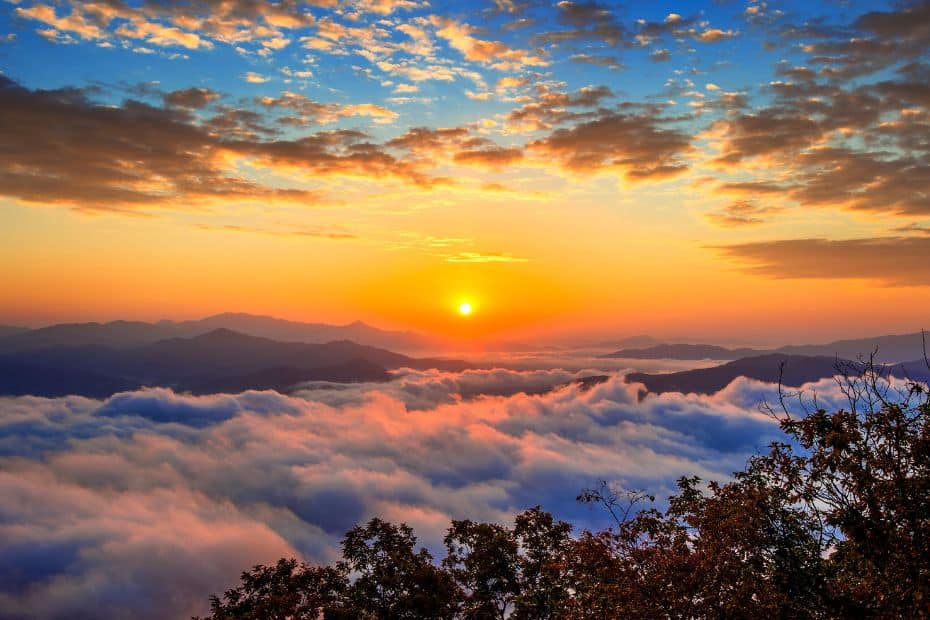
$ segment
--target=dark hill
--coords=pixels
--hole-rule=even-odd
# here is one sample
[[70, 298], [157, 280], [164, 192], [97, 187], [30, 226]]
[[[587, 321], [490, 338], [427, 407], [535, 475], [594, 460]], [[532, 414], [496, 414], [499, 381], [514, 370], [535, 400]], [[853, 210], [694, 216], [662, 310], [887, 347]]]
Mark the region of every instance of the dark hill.
[[880, 336], [857, 339], [840, 340], [825, 344], [813, 345], [786, 346], [779, 348], [777, 352], [792, 355], [825, 355], [851, 359], [858, 359], [875, 353], [878, 360], [888, 363], [902, 362], [910, 360], [918, 360], [923, 358], [923, 346], [921, 333], [917, 332], [909, 334]]
[[696, 360], [706, 359], [732, 360], [769, 354], [778, 354], [814, 357], [821, 356], [854, 360], [866, 358], [875, 352], [877, 361], [888, 363], [895, 363], [923, 358], [922, 337], [920, 333], [882, 336], [836, 341], [824, 344], [800, 345], [793, 345], [771, 350], [761, 350], [746, 348], [737, 348], [733, 349], [709, 344], [663, 344], [641, 348], [625, 348], [603, 356], [607, 358]]
[[241, 376], [209, 378], [188, 386], [189, 391], [198, 394], [203, 394], [224, 392], [235, 393], [247, 390], [274, 390], [286, 394], [301, 383], [312, 381], [326, 381], [338, 383], [385, 382], [390, 380], [391, 376], [383, 367], [363, 359], [356, 359], [339, 365], [308, 369], [304, 369], [286, 366], [277, 366]]
[[20, 333], [25, 332], [30, 330], [27, 328], [14, 326], [4, 325], [0, 325], [0, 339], [1, 339]]
[[223, 329], [284, 342], [323, 343], [338, 340], [345, 340], [393, 350], [414, 351], [429, 349], [429, 344], [425, 338], [413, 333], [382, 330], [358, 321], [344, 325], [294, 322], [270, 317], [237, 313], [225, 313], [201, 319], [188, 321], [161, 321], [154, 323], [135, 321], [116, 321], [104, 323], [67, 323], [29, 330], [25, 329], [0, 327], [0, 351], [11, 352], [42, 349], [59, 346], [104, 346], [114, 348], [133, 348], [172, 338], [190, 338]]
[[[109, 381], [123, 390], [141, 385], [170, 387], [179, 390], [207, 391], [284, 388], [303, 381], [322, 380], [345, 382], [387, 380], [387, 369], [405, 367], [456, 371], [472, 366], [462, 361], [410, 357], [386, 350], [345, 341], [336, 341], [320, 344], [284, 342], [242, 334], [226, 329], [219, 329], [191, 338], [173, 338], [133, 348], [118, 348], [103, 346], [59, 346], [16, 352], [0, 352], [0, 364], [7, 368], [19, 367], [32, 378], [31, 391], [11, 390], [2, 393], [47, 395], [60, 393], [62, 388], [55, 384], [73, 368], [89, 373], [85, 389], [80, 381], [68, 381], [69, 393], [99, 396]], [[31, 369], [45, 368], [51, 373], [45, 384]]]
[[747, 348], [731, 349], [715, 345], [699, 344], [661, 344], [650, 347], [622, 349], [601, 357], [606, 358], [655, 359], [702, 360], [704, 359], [730, 360], [759, 355], [761, 351]]
[[0, 352], [32, 350], [60, 346], [105, 346], [119, 348], [137, 346], [176, 336], [176, 330], [168, 325], [126, 321], [116, 321], [107, 323], [75, 323], [59, 324], [12, 334], [0, 339]]
[[[664, 374], [629, 373], [626, 381], [643, 383], [648, 391], [656, 393], [672, 392], [712, 394], [725, 387], [736, 378], [741, 376], [773, 383], [779, 381], [780, 367], [784, 367], [781, 379], [785, 387], [798, 387], [802, 384], [837, 375], [838, 368], [846, 368], [854, 371], [862, 368], [863, 364], [825, 356], [810, 357], [779, 354], [770, 354], [736, 360], [719, 366]], [[930, 375], [922, 360], [890, 366], [887, 370], [891, 375], [901, 378], [909, 378], [926, 381]]]
[[0, 394], [10, 396], [32, 395], [52, 398], [70, 395], [80, 395], [92, 398], [104, 398], [118, 392], [140, 388], [140, 383], [116, 377], [112, 377], [78, 368], [51, 368], [0, 361]]

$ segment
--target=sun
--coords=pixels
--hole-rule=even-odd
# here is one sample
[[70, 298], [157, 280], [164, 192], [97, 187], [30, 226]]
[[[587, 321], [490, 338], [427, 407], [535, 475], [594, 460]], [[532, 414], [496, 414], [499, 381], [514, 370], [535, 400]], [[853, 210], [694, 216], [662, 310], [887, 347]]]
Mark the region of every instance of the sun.
[[464, 302], [459, 305], [458, 310], [461, 315], [467, 316], [471, 314], [473, 309], [471, 304], [467, 302]]

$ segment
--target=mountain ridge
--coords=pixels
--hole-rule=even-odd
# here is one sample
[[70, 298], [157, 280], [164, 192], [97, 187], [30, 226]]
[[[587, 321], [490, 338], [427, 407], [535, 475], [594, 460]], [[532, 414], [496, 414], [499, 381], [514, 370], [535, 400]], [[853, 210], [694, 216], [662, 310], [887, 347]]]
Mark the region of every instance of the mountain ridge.
[[690, 344], [686, 343], [662, 344], [644, 348], [622, 349], [600, 356], [604, 358], [695, 360], [702, 359], [735, 360], [747, 357], [772, 354], [811, 356], [831, 356], [855, 360], [875, 353], [878, 361], [889, 363], [903, 362], [923, 358], [923, 340], [921, 331], [907, 334], [877, 336], [833, 341], [824, 344], [788, 345], [771, 349], [729, 348], [711, 344]]
[[6, 333], [0, 327], [0, 352], [37, 349], [60, 345], [72, 346], [99, 345], [127, 348], [148, 344], [171, 338], [192, 337], [218, 329], [228, 329], [249, 335], [269, 338], [284, 342], [323, 343], [338, 340], [346, 340], [377, 347], [406, 352], [419, 352], [429, 350], [432, 345], [427, 338], [414, 332], [382, 330], [360, 321], [339, 325], [291, 321], [263, 315], [229, 312], [187, 321], [162, 320], [154, 322], [118, 320], [106, 322], [85, 322], [61, 323], [32, 329], [20, 328]]
[[[97, 397], [112, 385], [125, 389], [147, 386], [169, 387], [179, 391], [218, 391], [220, 386], [231, 391], [250, 389], [280, 388], [310, 380], [326, 380], [338, 382], [389, 380], [388, 370], [404, 367], [457, 371], [476, 366], [463, 361], [438, 358], [415, 358], [388, 350], [343, 340], [320, 343], [282, 342], [221, 328], [189, 338], [176, 337], [129, 348], [117, 348], [104, 345], [63, 345], [19, 351], [0, 351], [0, 367], [8, 369], [10, 380], [0, 377], [0, 393], [11, 395], [60, 395], [61, 388], [55, 384], [70, 373], [85, 376], [87, 386], [82, 388], [79, 381], [65, 382], [76, 385], [74, 393]], [[43, 373], [49, 377], [43, 384]]]
[[[736, 378], [743, 377], [771, 383], [781, 382], [784, 386], [795, 388], [807, 383], [835, 376], [845, 371], [857, 372], [867, 367], [865, 362], [853, 361], [826, 356], [807, 356], [773, 353], [734, 360], [718, 366], [667, 373], [628, 373], [625, 380], [632, 383], [642, 383], [648, 392], [657, 393], [674, 392], [704, 394], [714, 394], [728, 385]], [[924, 381], [930, 380], [930, 371], [922, 359], [880, 367], [882, 371], [897, 378]]]

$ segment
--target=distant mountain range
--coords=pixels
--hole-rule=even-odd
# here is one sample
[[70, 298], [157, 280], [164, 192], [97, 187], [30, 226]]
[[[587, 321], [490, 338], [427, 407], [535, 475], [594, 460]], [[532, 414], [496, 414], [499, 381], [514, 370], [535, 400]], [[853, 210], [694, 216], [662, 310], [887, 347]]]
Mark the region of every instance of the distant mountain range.
[[220, 329], [227, 329], [245, 334], [287, 342], [320, 343], [342, 340], [409, 353], [427, 350], [431, 343], [424, 337], [415, 333], [382, 330], [358, 321], [345, 325], [295, 322], [271, 317], [239, 313], [224, 313], [197, 320], [183, 321], [161, 321], [154, 323], [130, 321], [75, 323], [60, 324], [36, 329], [0, 327], [0, 352], [32, 350], [56, 346], [76, 346], [101, 345], [116, 348], [132, 348], [171, 338], [189, 338]]
[[649, 335], [637, 335], [613, 340], [590, 343], [588, 346], [601, 349], [610, 348], [620, 348], [627, 349], [651, 347], [657, 345], [662, 344], [662, 341]]
[[474, 366], [461, 361], [410, 357], [384, 349], [343, 340], [316, 344], [280, 341], [244, 334], [223, 328], [188, 338], [175, 337], [135, 346], [126, 344], [133, 338], [149, 338], [151, 324], [111, 323], [96, 331], [101, 341], [88, 343], [88, 329], [57, 331], [73, 338], [56, 341], [48, 336], [56, 330], [44, 331], [41, 338], [27, 343], [20, 339], [33, 331], [8, 337], [4, 342], [15, 341], [12, 347], [0, 347], [0, 394], [51, 396], [74, 394], [97, 397], [144, 386], [160, 386], [197, 393], [267, 389], [284, 391], [303, 381], [320, 380], [343, 382], [389, 380], [388, 370], [403, 367], [456, 371]]
[[624, 349], [602, 356], [603, 358], [654, 359], [701, 360], [706, 359], [727, 360], [759, 355], [761, 351], [748, 348], [730, 349], [716, 345], [700, 344], [661, 344], [643, 348], [632, 348]]
[[11, 326], [4, 325], [0, 325], [0, 339], [4, 338], [11, 335], [27, 331], [29, 330], [27, 328]]
[[923, 353], [921, 333], [916, 333], [834, 341], [826, 344], [802, 345], [790, 345], [771, 350], [744, 348], [729, 348], [705, 344], [663, 344], [642, 348], [626, 348], [607, 354], [605, 358], [697, 360], [705, 359], [730, 360], [773, 354], [778, 354], [814, 357], [821, 356], [856, 360], [862, 357], [866, 357], [877, 351], [877, 359], [882, 362], [891, 363], [922, 359]]
[[[626, 378], [628, 382], [643, 383], [648, 391], [656, 393], [672, 392], [712, 394], [722, 389], [735, 379], [741, 376], [771, 383], [779, 381], [780, 368], [784, 365], [784, 372], [780, 379], [785, 387], [798, 387], [805, 383], [835, 376], [839, 368], [858, 369], [864, 366], [859, 361], [840, 360], [836, 357], [768, 354], [740, 359], [719, 366], [664, 374], [630, 373]], [[930, 372], [923, 360], [888, 365], [887, 370], [890, 375], [900, 378], [922, 381], [930, 380]]]

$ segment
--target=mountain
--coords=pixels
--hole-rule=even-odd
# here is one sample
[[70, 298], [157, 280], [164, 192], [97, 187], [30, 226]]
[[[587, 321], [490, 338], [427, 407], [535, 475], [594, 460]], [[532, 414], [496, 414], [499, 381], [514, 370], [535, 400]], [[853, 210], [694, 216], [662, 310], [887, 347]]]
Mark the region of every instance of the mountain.
[[601, 356], [605, 358], [657, 359], [701, 360], [705, 359], [732, 360], [757, 355], [764, 352], [748, 348], [730, 349], [714, 345], [698, 344], [660, 344], [646, 348], [637, 348], [623, 349]]
[[0, 325], [0, 339], [22, 332], [29, 331], [28, 328], [13, 326], [4, 325]]
[[382, 330], [357, 321], [344, 325], [296, 322], [264, 316], [241, 313], [224, 313], [194, 321], [175, 323], [184, 332], [192, 335], [222, 328], [281, 341], [316, 343], [338, 340], [346, 340], [399, 351], [422, 351], [430, 348], [430, 342], [423, 336], [410, 332], [392, 331]]
[[[779, 381], [780, 367], [784, 363], [784, 371], [781, 380], [786, 387], [798, 387], [802, 384], [837, 375], [837, 367], [862, 368], [861, 363], [824, 356], [807, 356], [776, 354], [766, 354], [732, 361], [719, 366], [664, 374], [631, 373], [626, 376], [628, 382], [643, 383], [648, 391], [656, 393], [672, 392], [712, 394], [727, 386], [734, 379], [741, 376], [773, 383]], [[922, 360], [894, 365], [888, 368], [889, 374], [897, 377], [925, 381], [930, 379], [930, 372]]]
[[250, 335], [288, 342], [321, 343], [339, 340], [348, 340], [376, 347], [408, 352], [428, 350], [429, 340], [414, 333], [381, 330], [357, 321], [346, 325], [332, 325], [317, 323], [302, 323], [262, 316], [237, 313], [225, 313], [201, 319], [188, 321], [161, 321], [154, 323], [135, 321], [116, 321], [105, 323], [66, 323], [30, 330], [14, 330], [7, 333], [0, 327], [0, 352], [25, 351], [60, 346], [103, 346], [115, 348], [132, 348], [172, 338], [189, 338], [208, 333], [217, 329], [226, 329]]
[[633, 335], [614, 342], [618, 348], [644, 348], [662, 344], [662, 341], [649, 335]]
[[178, 332], [172, 327], [167, 325], [128, 321], [114, 321], [107, 323], [71, 323], [59, 324], [12, 334], [0, 339], [0, 351], [19, 351], [39, 349], [58, 346], [84, 346], [95, 345], [115, 347], [127, 347], [136, 346], [176, 336]]
[[902, 362], [908, 360], [918, 360], [923, 358], [924, 353], [921, 332], [915, 332], [910, 334], [881, 336], [857, 339], [838, 340], [827, 344], [786, 346], [779, 348], [776, 352], [792, 355], [828, 355], [851, 359], [857, 359], [861, 356], [867, 356], [877, 351], [877, 359], [886, 363]]
[[663, 344], [642, 348], [632, 348], [622, 349], [603, 356], [607, 358], [696, 360], [703, 359], [736, 360], [742, 358], [770, 354], [780, 354], [796, 356], [821, 356], [857, 360], [861, 357], [865, 358], [877, 351], [877, 361], [885, 363], [894, 363], [923, 358], [922, 337], [920, 333], [900, 335], [884, 336], [834, 341], [830, 343], [807, 345], [791, 345], [769, 350], [742, 348], [732, 349], [714, 345], [702, 344]]
[[181, 391], [207, 392], [211, 391], [255, 389], [284, 389], [302, 381], [325, 380], [341, 382], [388, 380], [387, 370], [403, 367], [456, 371], [473, 366], [461, 361], [410, 357], [387, 350], [347, 341], [336, 341], [320, 344], [285, 342], [243, 334], [226, 329], [219, 329], [190, 338], [172, 338], [136, 347], [116, 347], [95, 345], [59, 346], [17, 351], [0, 351], [0, 366], [24, 379], [0, 385], [3, 394], [57, 395], [62, 389], [58, 383], [63, 377], [79, 375], [72, 369], [81, 369], [87, 387], [77, 380], [66, 381], [70, 393], [99, 396], [113, 386], [115, 391], [147, 385], [169, 387]]
[[191, 384], [187, 389], [196, 394], [225, 393], [237, 393], [247, 390], [273, 390], [286, 393], [299, 384], [311, 381], [325, 381], [337, 383], [372, 382], [386, 382], [391, 380], [391, 375], [381, 366], [363, 359], [356, 359], [339, 365], [308, 369], [286, 366], [276, 366], [241, 376], [208, 378]]
[[617, 339], [579, 342], [575, 343], [575, 347], [581, 347], [599, 349], [605, 349], [648, 348], [662, 343], [662, 341], [649, 335], [636, 335]]
[[50, 398], [71, 395], [80, 395], [92, 398], [105, 398], [115, 393], [140, 387], [140, 383], [117, 377], [112, 377], [78, 368], [50, 368], [0, 360], [0, 395], [16, 396], [25, 395], [41, 396]]

